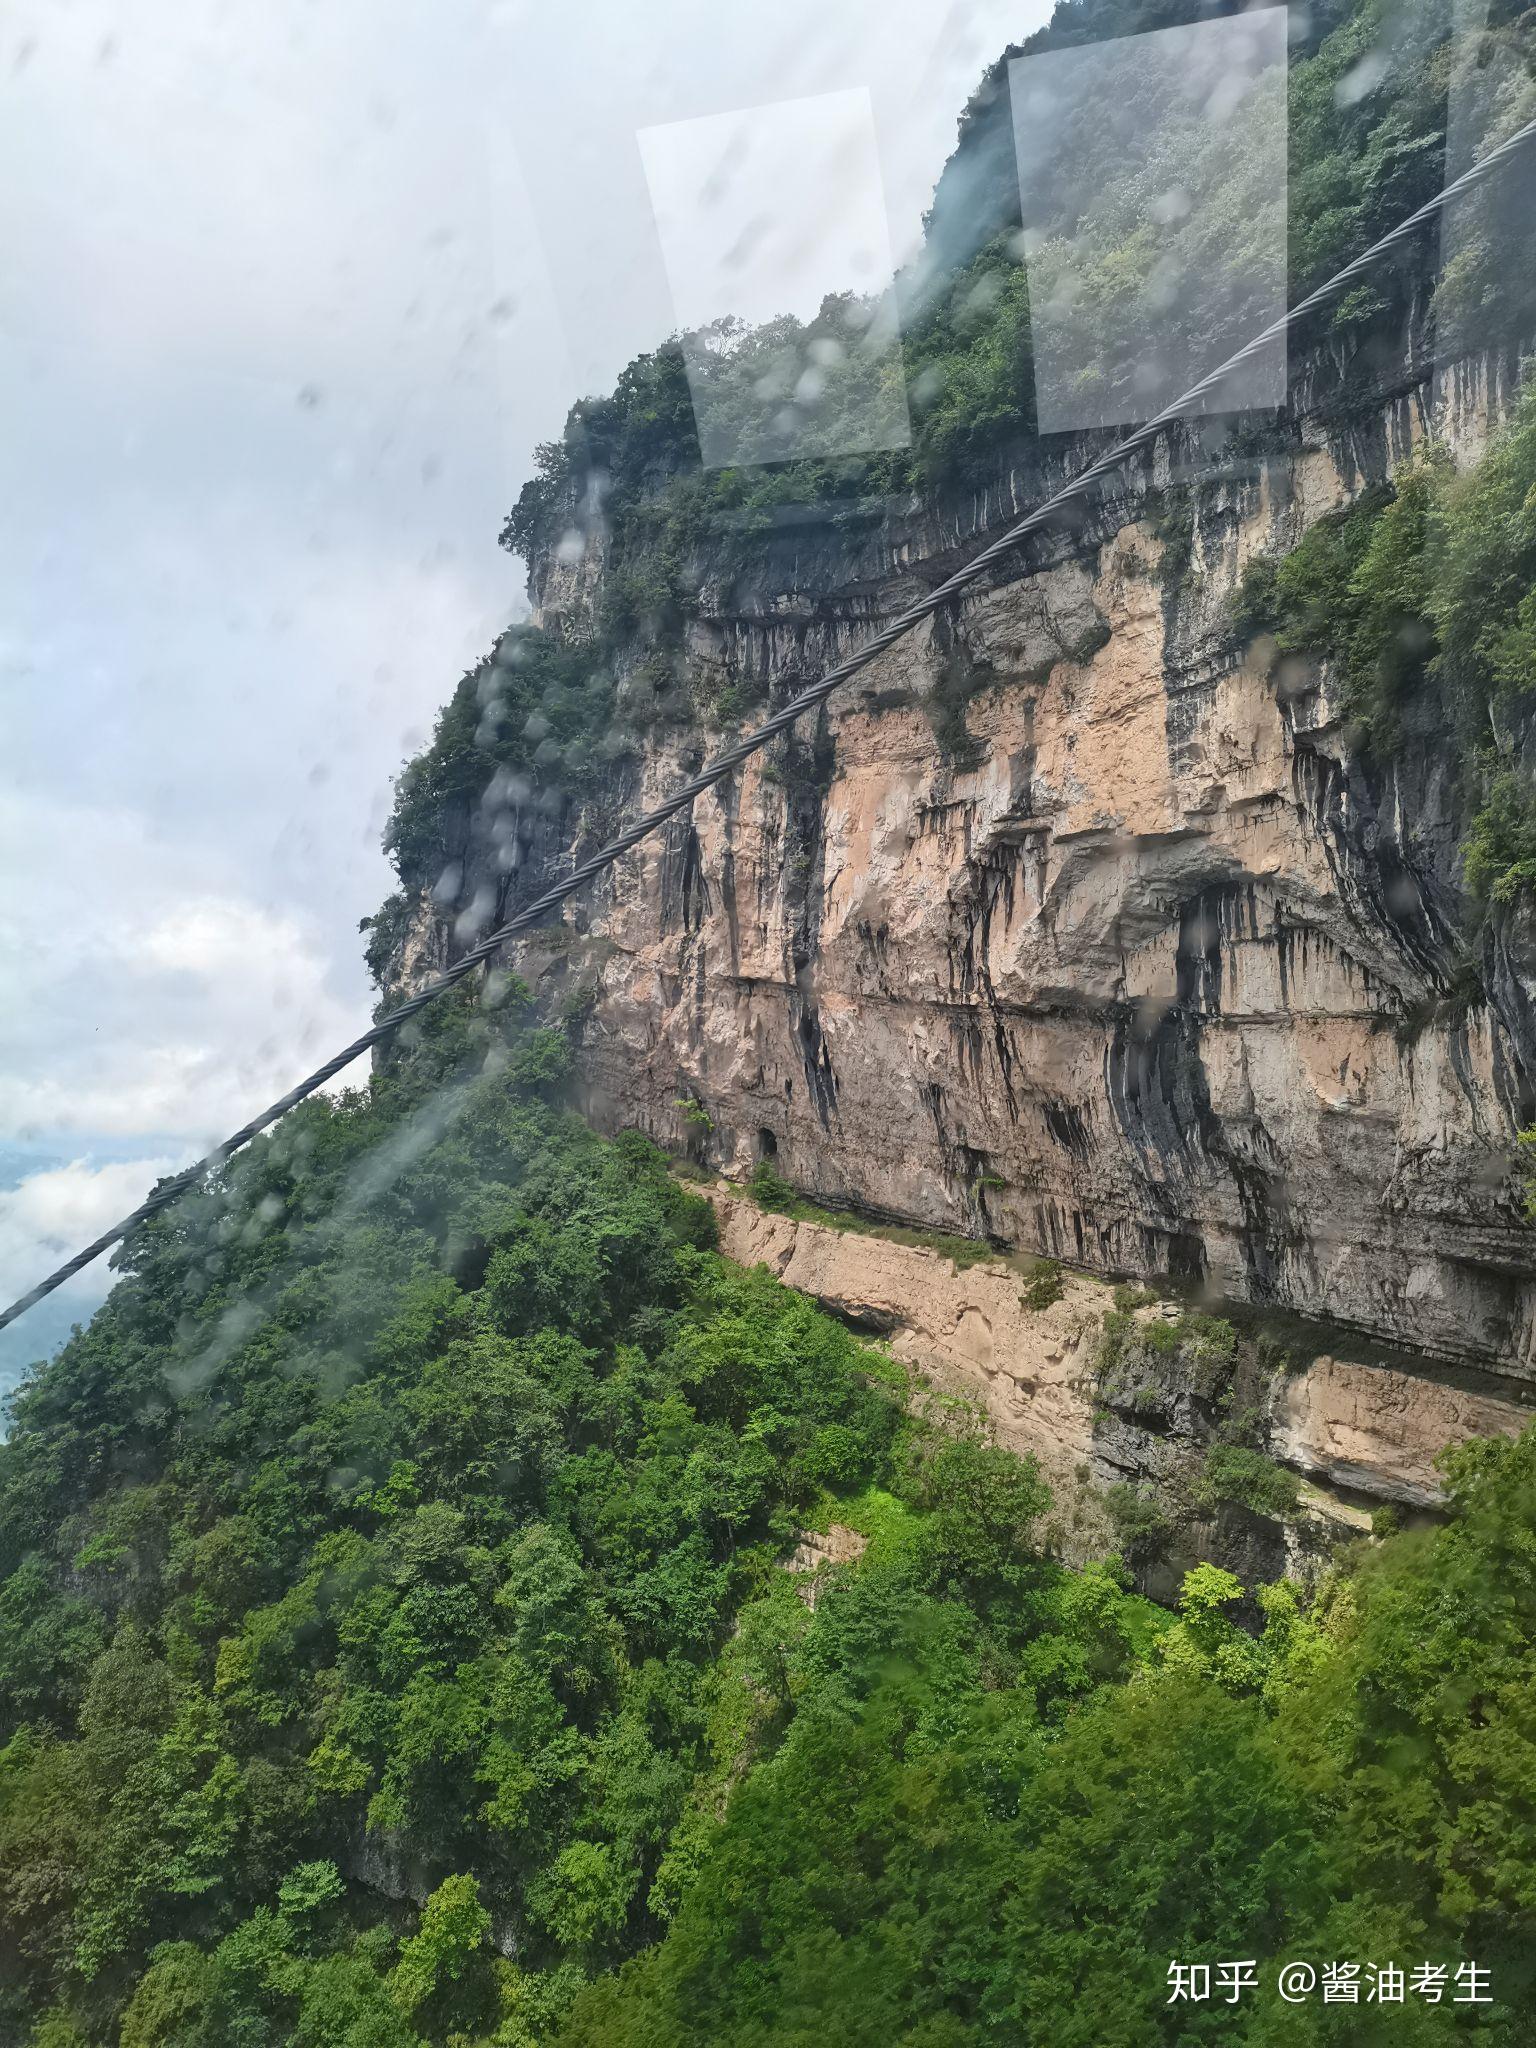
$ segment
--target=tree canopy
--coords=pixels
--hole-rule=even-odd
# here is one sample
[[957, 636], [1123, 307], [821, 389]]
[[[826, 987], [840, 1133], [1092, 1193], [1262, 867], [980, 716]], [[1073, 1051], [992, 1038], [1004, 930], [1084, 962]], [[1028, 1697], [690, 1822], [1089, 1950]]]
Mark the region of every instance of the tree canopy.
[[[1310, 1602], [1288, 1583], [1260, 1590], [1261, 1634], [1237, 1627], [1239, 1582], [1210, 1565], [1189, 1574], [1177, 1616], [1135, 1597], [1117, 1560], [1070, 1572], [1044, 1551], [1045, 1486], [964, 1411], [921, 1420], [894, 1365], [767, 1274], [733, 1269], [712, 1248], [712, 1216], [640, 1138], [603, 1143], [558, 1102], [565, 1040], [534, 1022], [515, 984], [496, 1013], [463, 999], [445, 1008], [363, 1093], [309, 1103], [133, 1238], [109, 1303], [18, 1395], [0, 1472], [0, 2032], [36, 2048], [321, 2048], [583, 2048], [872, 2044], [1430, 2041], [1464, 2030], [1514, 2044], [1529, 2025], [1536, 1879], [1536, 1727], [1530, 1676], [1536, 1613], [1536, 1434], [1451, 1458], [1448, 1522], [1358, 1546]], [[1298, 2009], [1277, 2001], [1269, 1976], [1292, 1958], [1490, 1971], [1492, 2004]], [[1237, 2007], [1168, 2002], [1168, 1967], [1253, 1959], [1259, 1987]], [[823, 1572], [813, 1607], [784, 1568], [804, 1530], [837, 1521], [866, 1539], [858, 1559]]]

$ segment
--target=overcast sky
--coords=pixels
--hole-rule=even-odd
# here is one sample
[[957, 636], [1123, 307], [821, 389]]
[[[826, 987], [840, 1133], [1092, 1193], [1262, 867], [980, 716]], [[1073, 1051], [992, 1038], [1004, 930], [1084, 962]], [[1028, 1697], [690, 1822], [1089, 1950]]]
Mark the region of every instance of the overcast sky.
[[[361, 1026], [371, 1005], [356, 926], [392, 886], [378, 846], [393, 772], [423, 741], [459, 675], [522, 604], [522, 569], [495, 542], [538, 441], [557, 434], [568, 405], [676, 325], [678, 299], [720, 260], [702, 225], [695, 260], [676, 225], [676, 177], [664, 256], [637, 133], [693, 122], [661, 151], [674, 168], [723, 113], [822, 94], [868, 110], [843, 228], [824, 219], [763, 239], [776, 270], [732, 258], [747, 304], [819, 297], [831, 254], [870, 241], [870, 176], [878, 172], [891, 258], [909, 254], [963, 102], [987, 62], [1045, 18], [1046, 0], [778, 0], [770, 11], [683, 0], [589, 0], [578, 8], [468, 0], [178, 0], [12, 0], [0, 26], [0, 370], [8, 403], [0, 446], [0, 948], [0, 1293], [8, 1299]], [[104, 1291], [105, 1264], [0, 1338], [0, 1380], [51, 1345]]]

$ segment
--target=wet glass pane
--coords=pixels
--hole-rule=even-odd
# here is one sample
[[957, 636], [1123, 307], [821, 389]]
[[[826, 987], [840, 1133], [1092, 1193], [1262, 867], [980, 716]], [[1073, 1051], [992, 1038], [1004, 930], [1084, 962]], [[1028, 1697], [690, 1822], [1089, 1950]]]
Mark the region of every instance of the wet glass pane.
[[888, 230], [869, 95], [855, 90], [642, 130], [638, 138], [674, 300], [706, 469], [906, 446], [909, 436]]
[[[1281, 315], [1287, 299], [1287, 13], [1270, 8], [1213, 21], [1015, 58], [1008, 68], [1023, 220], [1021, 246], [1028, 268], [1037, 418], [1041, 432], [1138, 420], [1155, 414]], [[1212, 395], [1207, 409], [1226, 411], [1278, 405], [1285, 393], [1286, 347], [1282, 336]]]
[[[1529, 151], [1489, 183], [1452, 202], [1441, 219], [1440, 272], [1434, 296], [1435, 338], [1438, 361], [1445, 369], [1494, 345], [1520, 347], [1536, 307], [1536, 162]], [[1444, 180], [1449, 185], [1536, 116], [1536, 34], [1527, 18], [1507, 19], [1484, 0], [1457, 0], [1451, 44]]]
[[[0, 45], [0, 2048], [1398, 2048], [1536, 2043], [1536, 43], [1524, 0], [882, 0], [262, 0], [8, 0]], [[1272, 326], [1283, 328], [1190, 418], [1173, 401]]]

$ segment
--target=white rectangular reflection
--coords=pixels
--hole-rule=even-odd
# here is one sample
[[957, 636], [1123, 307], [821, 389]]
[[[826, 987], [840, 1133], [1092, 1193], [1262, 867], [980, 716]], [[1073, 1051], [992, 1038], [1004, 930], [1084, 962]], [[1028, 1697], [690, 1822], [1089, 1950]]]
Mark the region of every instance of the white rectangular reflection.
[[[1287, 13], [1279, 7], [1012, 60], [1009, 75], [1028, 279], [1038, 424], [1045, 433], [1141, 420], [1161, 410], [1285, 311], [1287, 284]], [[1286, 348], [1281, 337], [1211, 396], [1208, 411], [1279, 406], [1286, 396]]]
[[[1515, 338], [1526, 339], [1536, 302], [1532, 271], [1536, 252], [1536, 150], [1526, 149], [1486, 183], [1447, 205], [1441, 217], [1439, 274], [1434, 301], [1437, 368]], [[1447, 105], [1445, 180], [1447, 186], [1536, 115], [1536, 39], [1524, 18], [1489, 29], [1487, 0], [1457, 0]]]
[[869, 94], [861, 88], [640, 129], [637, 136], [682, 341], [705, 468], [754, 465], [802, 456], [851, 454], [908, 445], [909, 426], [892, 287], [894, 267]]

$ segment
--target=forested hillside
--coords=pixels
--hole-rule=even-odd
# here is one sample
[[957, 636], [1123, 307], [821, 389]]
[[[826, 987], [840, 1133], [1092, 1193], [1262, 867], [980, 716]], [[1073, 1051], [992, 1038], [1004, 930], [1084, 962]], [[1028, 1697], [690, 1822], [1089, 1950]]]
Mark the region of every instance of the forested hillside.
[[[1536, 1623], [1536, 1435], [1455, 1456], [1448, 1526], [1359, 1545], [1308, 1608], [1287, 1584], [1263, 1590], [1259, 1639], [1226, 1618], [1238, 1584], [1210, 1565], [1189, 1576], [1177, 1619], [1132, 1596], [1116, 1563], [1071, 1574], [1041, 1552], [1046, 1493], [1031, 1465], [990, 1446], [963, 1410], [915, 1417], [897, 1368], [765, 1275], [728, 1268], [710, 1248], [711, 1216], [642, 1141], [602, 1144], [558, 1105], [565, 1039], [523, 1022], [515, 984], [495, 1015], [460, 1007], [364, 1095], [306, 1106], [138, 1240], [109, 1306], [22, 1394], [0, 1462], [0, 1971], [0, 2037], [45, 2048], [340, 2048], [553, 2044], [1078, 2044], [1527, 2038], [1536, 1893], [1536, 1736], [1529, 1669]], [[1445, 2004], [1297, 2008], [1276, 1999], [1272, 1965], [1292, 1959], [1444, 1969]], [[1168, 2004], [1168, 1964], [1251, 1959], [1260, 1981], [1237, 2006]], [[805, 1605], [784, 1565], [803, 1529], [835, 1523], [869, 1540]], [[1494, 2004], [1454, 2004], [1457, 1967], [1484, 1967]]]

